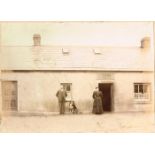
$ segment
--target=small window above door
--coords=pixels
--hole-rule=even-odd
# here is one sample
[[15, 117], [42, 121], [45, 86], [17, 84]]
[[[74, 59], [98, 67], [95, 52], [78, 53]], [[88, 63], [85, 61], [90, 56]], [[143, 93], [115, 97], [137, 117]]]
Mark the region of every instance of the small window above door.
[[72, 99], [72, 83], [61, 83], [61, 84], [66, 92], [67, 92], [67, 96], [66, 99], [67, 101], [71, 101]]

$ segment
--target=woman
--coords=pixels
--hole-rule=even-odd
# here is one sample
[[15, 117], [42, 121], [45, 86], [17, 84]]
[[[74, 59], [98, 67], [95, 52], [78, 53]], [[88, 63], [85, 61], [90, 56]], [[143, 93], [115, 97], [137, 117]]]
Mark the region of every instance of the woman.
[[103, 113], [102, 100], [102, 96], [103, 98], [102, 92], [98, 90], [98, 87], [96, 87], [96, 89], [93, 93], [93, 98], [94, 100], [93, 105], [93, 109], [92, 113], [97, 114], [102, 114]]

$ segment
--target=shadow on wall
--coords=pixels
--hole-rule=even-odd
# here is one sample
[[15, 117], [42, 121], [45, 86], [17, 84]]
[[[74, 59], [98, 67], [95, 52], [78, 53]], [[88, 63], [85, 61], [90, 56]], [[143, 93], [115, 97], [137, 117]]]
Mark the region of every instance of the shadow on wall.
[[58, 112], [59, 110], [58, 102], [54, 101], [56, 102], [52, 101], [45, 101], [45, 103], [43, 104], [45, 111], [50, 112]]
[[[77, 100], [79, 101], [75, 101], [75, 103], [79, 111], [79, 113], [87, 112], [91, 112], [93, 107], [93, 101], [91, 100]], [[45, 103], [44, 101], [43, 107], [45, 111], [50, 112], [57, 112], [59, 111], [59, 107], [58, 102], [54, 101], [56, 102], [52, 101], [46, 101]], [[66, 112], [70, 111], [69, 110], [69, 103], [67, 102], [66, 101], [65, 106]]]
[[79, 110], [79, 111], [83, 113], [84, 112], [91, 112], [93, 107], [93, 100], [79, 100], [75, 102], [77, 106], [77, 107]]

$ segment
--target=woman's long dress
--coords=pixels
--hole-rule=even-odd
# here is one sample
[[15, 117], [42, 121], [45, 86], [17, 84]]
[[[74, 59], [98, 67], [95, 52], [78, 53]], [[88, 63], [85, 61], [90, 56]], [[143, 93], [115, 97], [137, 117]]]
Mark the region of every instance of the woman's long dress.
[[103, 96], [101, 91], [94, 91], [93, 94], [94, 103], [93, 104], [93, 109], [92, 113], [97, 114], [102, 114], [103, 112], [102, 99]]

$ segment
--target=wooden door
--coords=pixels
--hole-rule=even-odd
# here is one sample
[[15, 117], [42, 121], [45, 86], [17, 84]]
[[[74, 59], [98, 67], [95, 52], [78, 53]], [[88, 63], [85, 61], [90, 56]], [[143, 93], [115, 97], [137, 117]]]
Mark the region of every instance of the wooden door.
[[16, 111], [17, 109], [17, 82], [15, 81], [2, 81], [2, 110], [9, 111]]

